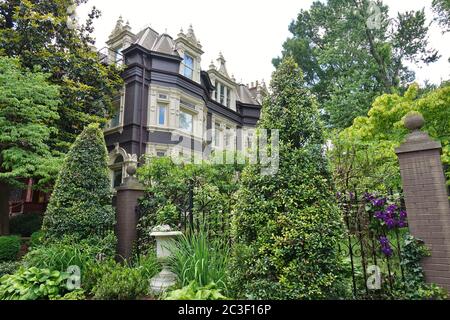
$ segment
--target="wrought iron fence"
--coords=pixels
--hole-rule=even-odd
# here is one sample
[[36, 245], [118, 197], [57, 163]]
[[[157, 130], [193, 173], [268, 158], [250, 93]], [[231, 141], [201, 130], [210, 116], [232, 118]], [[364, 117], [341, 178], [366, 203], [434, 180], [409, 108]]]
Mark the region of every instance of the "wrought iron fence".
[[[357, 299], [375, 299], [393, 295], [393, 291], [399, 288], [403, 285], [405, 278], [402, 262], [402, 251], [403, 235], [409, 231], [405, 222], [399, 225], [388, 225], [379, 218], [384, 214], [380, 211], [375, 214], [370, 208], [370, 202], [365, 194], [361, 196], [354, 192], [348, 192], [340, 195], [338, 201], [343, 214], [347, 232], [345, 241], [339, 244], [339, 251], [348, 264], [351, 281], [353, 297]], [[396, 199], [391, 193], [387, 200], [407, 217], [402, 197]]]

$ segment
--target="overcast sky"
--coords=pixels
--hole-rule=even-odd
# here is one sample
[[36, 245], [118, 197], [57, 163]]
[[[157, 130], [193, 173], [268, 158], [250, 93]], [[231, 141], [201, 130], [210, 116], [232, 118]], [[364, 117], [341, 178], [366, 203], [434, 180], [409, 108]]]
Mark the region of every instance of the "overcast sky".
[[[115, 25], [118, 18], [122, 14], [124, 21], [129, 20], [134, 33], [149, 25], [159, 33], [166, 31], [175, 38], [181, 27], [186, 32], [191, 23], [196, 35], [203, 45], [202, 68], [206, 70], [212, 60], [216, 60], [220, 51], [226, 59], [229, 73], [235, 75], [237, 81], [245, 83], [263, 79], [268, 82], [274, 69], [270, 60], [280, 54], [283, 42], [289, 37], [288, 27], [291, 21], [295, 19], [300, 9], [308, 9], [313, 0], [229, 0], [225, 1], [209, 0], [128, 0], [124, 1], [98, 0], [90, 0], [87, 5], [80, 7], [77, 12], [81, 20], [86, 17], [90, 7], [95, 6], [102, 11], [102, 17], [95, 22], [95, 36], [97, 40], [96, 46], [101, 49]], [[442, 57], [439, 62], [420, 68], [414, 67], [419, 82], [426, 80], [436, 83], [440, 83], [441, 79], [448, 79], [450, 74], [450, 65], [448, 61], [450, 54], [450, 34], [443, 36], [436, 26], [431, 28], [430, 37], [431, 45], [440, 51]], [[391, 10], [390, 15], [395, 16], [397, 12], [401, 12], [413, 9], [429, 8], [432, 0], [384, 0]], [[431, 22], [432, 14], [431, 10], [427, 9], [427, 17]]]

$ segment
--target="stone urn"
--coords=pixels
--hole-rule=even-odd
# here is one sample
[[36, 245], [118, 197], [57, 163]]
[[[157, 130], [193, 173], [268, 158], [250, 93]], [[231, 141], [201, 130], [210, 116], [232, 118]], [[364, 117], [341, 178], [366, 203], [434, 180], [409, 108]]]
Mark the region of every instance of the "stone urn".
[[155, 237], [156, 241], [156, 248], [157, 260], [161, 263], [162, 267], [162, 271], [157, 275], [150, 280], [150, 286], [153, 293], [159, 294], [163, 292], [168, 288], [176, 283], [176, 275], [168, 269], [168, 260], [171, 254], [170, 248], [174, 245], [175, 239], [183, 233], [179, 231], [172, 231], [169, 226], [156, 226], [149, 235]]

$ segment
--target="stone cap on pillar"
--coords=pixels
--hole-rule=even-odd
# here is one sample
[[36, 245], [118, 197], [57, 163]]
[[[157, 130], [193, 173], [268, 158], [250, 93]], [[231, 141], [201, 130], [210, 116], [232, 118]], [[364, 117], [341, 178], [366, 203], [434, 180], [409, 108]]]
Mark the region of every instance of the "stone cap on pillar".
[[425, 122], [423, 116], [419, 113], [410, 113], [405, 117], [404, 122], [405, 127], [411, 131], [406, 138], [405, 142], [399, 147], [395, 149], [396, 154], [400, 154], [404, 153], [421, 151], [438, 149], [442, 149], [441, 143], [436, 141], [432, 140], [427, 133], [420, 130], [423, 126]]
[[137, 169], [137, 163], [132, 161], [126, 163], [126, 171], [128, 175], [124, 180], [122, 184], [117, 188], [115, 189], [118, 191], [129, 190], [144, 191], [145, 189], [144, 187], [135, 176]]

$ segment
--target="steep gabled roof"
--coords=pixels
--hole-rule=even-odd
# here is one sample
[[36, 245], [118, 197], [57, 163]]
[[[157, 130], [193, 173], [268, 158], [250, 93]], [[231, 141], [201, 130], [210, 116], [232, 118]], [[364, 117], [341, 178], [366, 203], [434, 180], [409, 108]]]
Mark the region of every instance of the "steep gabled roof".
[[163, 34], [158, 37], [158, 38], [151, 49], [153, 51], [159, 52], [171, 55], [178, 55], [179, 57], [179, 53], [177, 52], [175, 43], [173, 39], [167, 34]]
[[149, 50], [151, 50], [151, 49], [157, 40], [159, 36], [159, 35], [156, 31], [149, 27], [147, 27], [138, 33], [137, 34], [135, 43], [140, 45]]
[[247, 104], [259, 105], [259, 103], [253, 98], [251, 93], [249, 89], [246, 85], [242, 84], [239, 84], [237, 87], [238, 97], [238, 101]]

